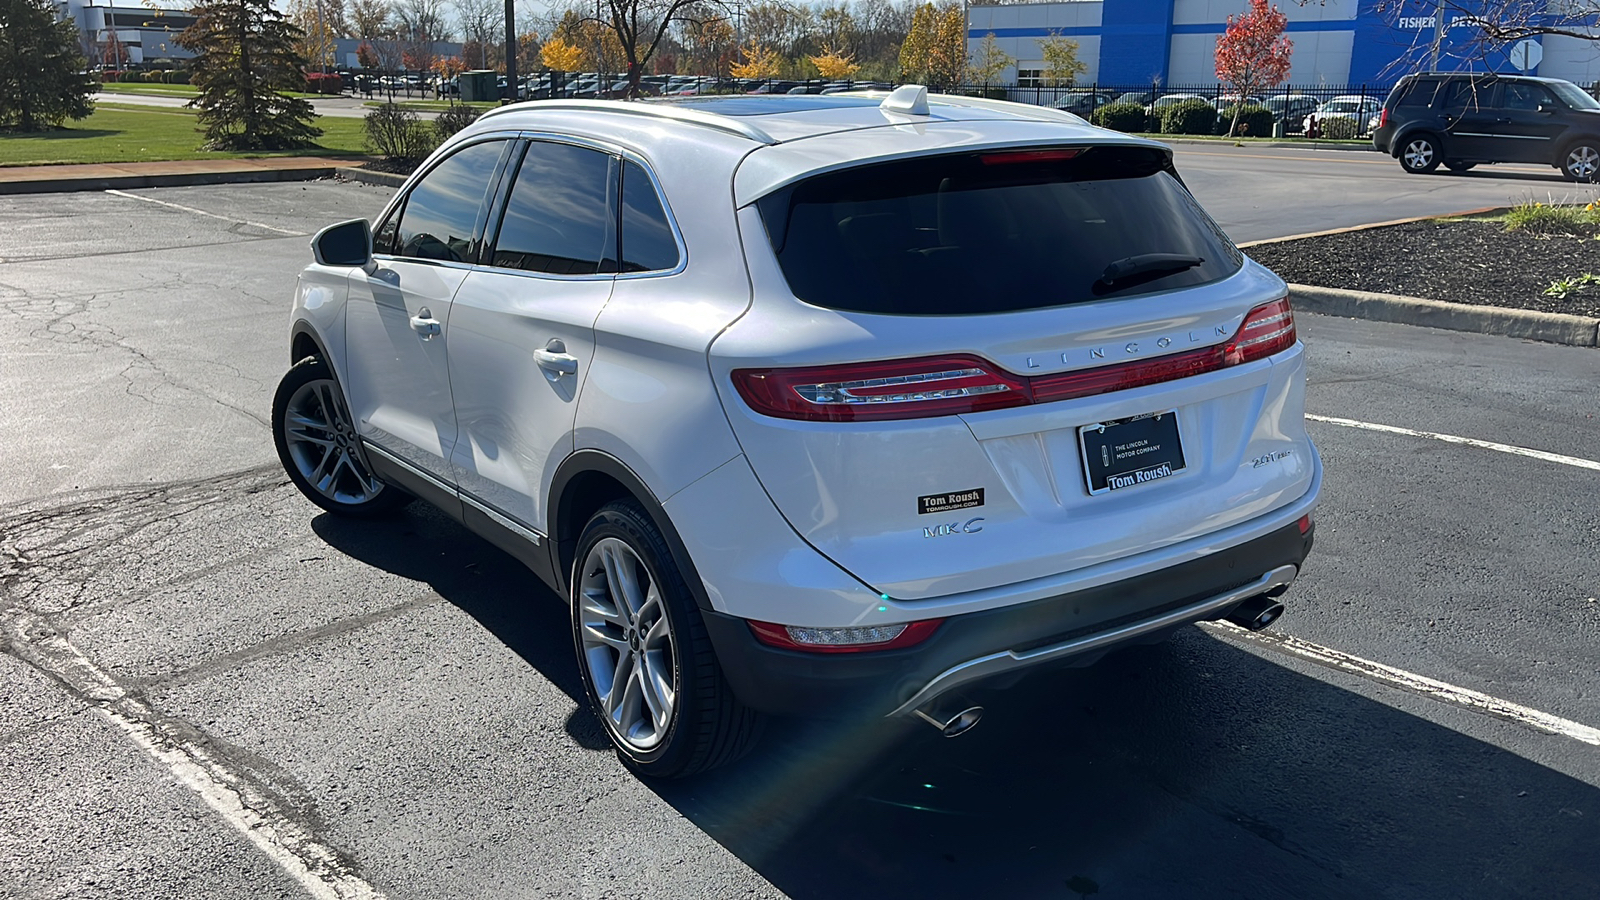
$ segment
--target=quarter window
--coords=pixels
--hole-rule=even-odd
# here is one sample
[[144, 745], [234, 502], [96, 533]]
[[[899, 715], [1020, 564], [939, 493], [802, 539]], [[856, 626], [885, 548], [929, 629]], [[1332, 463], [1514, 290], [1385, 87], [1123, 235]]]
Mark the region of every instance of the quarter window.
[[433, 168], [410, 193], [398, 218], [398, 226], [392, 231], [386, 226], [380, 233], [377, 246], [402, 257], [469, 263], [476, 262], [477, 250], [474, 241], [483, 204], [505, 145], [505, 141], [488, 141], [467, 146]]
[[491, 259], [494, 266], [561, 275], [581, 275], [615, 271], [615, 203], [610, 186], [615, 182], [615, 159], [608, 154], [586, 148], [550, 142], [530, 142], [508, 198]]
[[643, 168], [631, 161], [623, 164], [621, 246], [623, 272], [637, 272], [673, 269], [679, 264], [679, 253], [672, 229], [657, 191]]
[[1551, 103], [1551, 97], [1545, 89], [1537, 84], [1525, 83], [1508, 83], [1503, 86], [1502, 108], [1527, 111], [1537, 111], [1540, 107]]

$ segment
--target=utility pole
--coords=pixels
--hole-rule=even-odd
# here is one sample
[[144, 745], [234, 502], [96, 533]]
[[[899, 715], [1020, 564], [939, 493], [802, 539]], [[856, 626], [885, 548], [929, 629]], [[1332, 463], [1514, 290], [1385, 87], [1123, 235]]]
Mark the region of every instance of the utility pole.
[[1431, 51], [1430, 72], [1439, 72], [1439, 63], [1442, 43], [1445, 33], [1444, 21], [1445, 11], [1445, 0], [1438, 0], [1436, 7], [1435, 22], [1435, 31]]
[[507, 88], [501, 102], [514, 102], [519, 99], [517, 71], [517, 55], [518, 47], [515, 24], [514, 0], [505, 0], [504, 6], [505, 16], [505, 47]]

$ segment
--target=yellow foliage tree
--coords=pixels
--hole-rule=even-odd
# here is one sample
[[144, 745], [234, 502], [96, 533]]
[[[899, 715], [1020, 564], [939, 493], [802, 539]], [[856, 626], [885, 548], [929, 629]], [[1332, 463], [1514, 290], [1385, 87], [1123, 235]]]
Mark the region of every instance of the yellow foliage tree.
[[782, 65], [782, 60], [776, 50], [764, 45], [748, 45], [742, 51], [746, 62], [730, 65], [730, 72], [733, 77], [748, 79], [764, 79], [776, 77]]
[[1071, 85], [1077, 76], [1087, 71], [1087, 65], [1077, 58], [1079, 43], [1075, 40], [1061, 36], [1058, 31], [1051, 31], [1050, 35], [1037, 43], [1046, 64], [1041, 74], [1050, 86]]
[[540, 58], [545, 67], [553, 71], [570, 72], [579, 71], [585, 55], [582, 49], [568, 43], [559, 36], [546, 42], [540, 49]]
[[901, 47], [899, 61], [901, 78], [906, 82], [926, 84], [929, 80], [930, 53], [936, 28], [935, 20], [936, 9], [929, 3], [916, 8], [913, 13], [910, 27]]
[[945, 89], [952, 88], [960, 83], [968, 68], [968, 57], [965, 15], [961, 7], [952, 4], [936, 12], [933, 40], [929, 55], [930, 84]]
[[842, 54], [830, 48], [825, 46], [822, 54], [808, 57], [810, 61], [817, 69], [819, 74], [825, 78], [836, 80], [849, 78], [859, 71], [860, 65], [856, 63], [850, 55]]

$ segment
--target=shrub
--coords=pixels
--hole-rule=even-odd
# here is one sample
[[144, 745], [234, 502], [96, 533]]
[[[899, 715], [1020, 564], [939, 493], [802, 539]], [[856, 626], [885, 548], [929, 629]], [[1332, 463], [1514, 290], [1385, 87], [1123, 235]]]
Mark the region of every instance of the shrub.
[[435, 118], [433, 125], [439, 141], [444, 141], [469, 125], [482, 114], [466, 104], [453, 103]]
[[1358, 136], [1360, 129], [1360, 124], [1356, 118], [1351, 116], [1330, 116], [1320, 121], [1323, 140], [1347, 140], [1354, 139]]
[[1516, 205], [1507, 212], [1505, 218], [1507, 231], [1527, 231], [1537, 233], [1582, 236], [1589, 236], [1600, 233], [1600, 207], [1593, 203], [1581, 206], [1539, 202], [1528, 200]]
[[343, 92], [343, 78], [335, 73], [310, 73], [306, 75], [307, 91], [314, 93], [326, 95], [337, 95]]
[[1161, 125], [1161, 132], [1168, 134], [1207, 135], [1212, 134], [1216, 125], [1217, 113], [1215, 107], [1201, 99], [1190, 99], [1179, 102], [1168, 107], [1162, 112]]
[[164, 83], [165, 72], [160, 71], [151, 71], [143, 73], [143, 83], [154, 84], [160, 84]]
[[1124, 132], [1140, 132], [1146, 130], [1147, 114], [1142, 106], [1130, 103], [1114, 103], [1096, 109], [1091, 116], [1094, 125], [1113, 130]]
[[416, 163], [435, 147], [434, 133], [415, 113], [391, 102], [374, 109], [363, 117], [368, 148], [385, 159]]
[[[1239, 114], [1238, 136], [1271, 137], [1275, 118], [1272, 112], [1264, 107], [1253, 105], [1246, 105]], [[1215, 134], [1225, 135], [1233, 121], [1234, 110], [1232, 107], [1218, 111]]]
[[177, 85], [185, 85], [189, 84], [189, 74], [185, 71], [177, 70], [173, 70], [166, 73], [165, 79], [165, 83]]

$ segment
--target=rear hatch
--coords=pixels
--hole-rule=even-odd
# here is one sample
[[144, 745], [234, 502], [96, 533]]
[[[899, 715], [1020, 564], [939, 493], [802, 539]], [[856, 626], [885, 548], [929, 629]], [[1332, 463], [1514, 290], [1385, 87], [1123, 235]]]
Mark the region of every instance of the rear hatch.
[[1303, 427], [1303, 368], [1282, 281], [1244, 258], [1177, 180], [1164, 147], [1124, 144], [974, 150], [856, 166], [789, 183], [739, 211], [756, 302], [711, 347], [711, 365], [732, 425], [757, 476], [782, 514], [805, 540], [874, 589], [902, 600], [942, 597], [1044, 579], [1217, 532], [1291, 503], [1309, 488], [1315, 463]]

